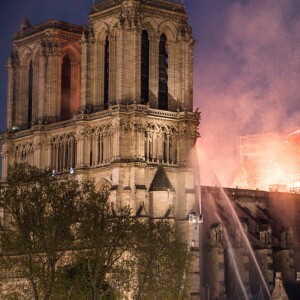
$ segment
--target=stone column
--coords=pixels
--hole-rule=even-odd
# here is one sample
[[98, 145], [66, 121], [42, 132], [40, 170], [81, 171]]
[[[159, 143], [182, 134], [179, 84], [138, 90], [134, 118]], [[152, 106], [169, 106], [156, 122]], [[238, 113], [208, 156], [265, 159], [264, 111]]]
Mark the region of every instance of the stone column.
[[167, 41], [169, 50], [168, 53], [168, 62], [169, 66], [168, 67], [168, 99], [168, 110], [172, 110], [172, 111], [176, 110], [176, 106], [174, 101], [179, 97], [178, 92], [176, 88], [176, 79], [175, 77], [177, 64], [176, 63], [176, 51], [177, 45], [178, 44], [173, 41]]
[[166, 160], [168, 161], [164, 162], [168, 164], [170, 163], [170, 135], [168, 134], [166, 135], [167, 139], [166, 144], [167, 142], [166, 147]]
[[181, 62], [180, 66], [178, 61], [178, 67], [180, 67], [180, 104], [182, 111], [185, 107], [185, 101], [186, 91], [184, 87], [185, 87], [186, 75], [185, 71], [186, 65], [185, 48], [185, 44], [183, 40], [183, 38], [181, 38], [180, 47], [180, 52], [179, 57], [180, 55], [180, 62]]
[[[111, 102], [116, 103], [118, 99], [117, 98], [117, 91], [119, 84], [119, 82], [117, 76], [119, 68], [118, 62], [117, 51], [117, 40], [115, 36], [116, 35], [111, 35], [109, 39], [110, 45], [109, 67], [109, 87], [108, 85], [109, 93], [109, 102]], [[104, 43], [100, 45], [102, 46], [101, 70], [102, 74], [104, 74]], [[102, 76], [101, 86], [102, 94], [102, 102], [104, 98], [104, 76]]]
[[162, 162], [163, 160], [163, 137], [161, 132], [160, 131], [157, 135], [157, 158], [159, 162]]
[[[96, 56], [95, 64], [96, 62], [95, 71], [95, 77], [94, 81], [97, 81], [94, 83], [95, 91], [95, 97], [94, 101], [95, 105], [101, 105], [103, 109], [104, 101], [104, 51], [104, 43], [103, 41], [99, 41], [94, 44], [94, 52]], [[110, 84], [109, 87], [110, 89]]]
[[133, 69], [134, 65], [133, 60], [133, 47], [134, 49], [133, 40], [133, 35], [131, 30], [130, 30], [127, 25], [124, 31], [124, 39], [123, 48], [124, 46], [123, 55], [123, 63], [122, 67], [123, 71], [122, 95], [123, 104], [131, 104], [133, 99], [132, 100], [133, 80]]
[[45, 102], [47, 106], [45, 107], [45, 111], [48, 111], [48, 115], [52, 117], [56, 116], [56, 111], [54, 111], [53, 106], [51, 103], [51, 77], [53, 77], [52, 71], [50, 67], [54, 62], [54, 60], [53, 55], [49, 54], [48, 54], [46, 58], [47, 69], [44, 71], [46, 71], [46, 75], [47, 81], [45, 87]]
[[98, 134], [95, 133], [94, 136], [94, 165], [97, 165], [98, 163], [98, 158], [99, 152], [98, 154], [99, 149], [98, 140]]
[[112, 148], [111, 159], [114, 160], [115, 160], [116, 156], [116, 153], [117, 139], [115, 127], [112, 131]]
[[7, 128], [9, 129], [12, 127], [13, 123], [13, 118], [14, 98], [14, 82], [15, 72], [13, 64], [13, 60], [12, 57], [10, 57], [7, 65], [8, 73], [8, 82], [7, 101]]
[[42, 143], [43, 145], [42, 140], [40, 136], [35, 136], [34, 139], [34, 144], [33, 163], [35, 167], [41, 168], [41, 157]]
[[47, 104], [45, 94], [46, 73], [46, 58], [44, 53], [42, 53], [39, 58], [39, 90], [37, 102], [37, 117], [40, 119], [44, 119], [49, 112], [47, 110]]
[[71, 65], [71, 113], [73, 114], [77, 112], [78, 112], [80, 105], [80, 63], [78, 62], [72, 62]]
[[48, 115], [54, 117], [60, 115], [60, 110], [59, 112], [60, 104], [61, 90], [61, 48], [53, 42], [48, 46], [47, 53], [47, 67], [46, 74], [47, 78], [46, 93], [47, 99], [46, 101], [48, 105]]
[[88, 83], [88, 92], [89, 90], [88, 97], [88, 105], [94, 106], [96, 101], [96, 87], [99, 83], [94, 79], [96, 79], [96, 75], [97, 65], [96, 66], [97, 61], [96, 52], [95, 41], [93, 37], [92, 37], [90, 42], [89, 49], [89, 56], [90, 58], [88, 62], [88, 75], [90, 79]]
[[34, 60], [32, 64], [33, 69], [33, 73], [32, 92], [32, 122], [36, 123], [37, 121], [37, 119], [39, 104], [40, 97], [39, 92], [40, 76], [39, 68], [39, 64], [38, 60]]
[[189, 38], [188, 55], [188, 65], [187, 76], [188, 80], [187, 91], [187, 99], [186, 108], [188, 111], [192, 111], [193, 109], [193, 49], [195, 42], [193, 38], [191, 37]]
[[147, 131], [146, 138], [146, 155], [145, 160], [146, 158], [147, 162], [149, 162], [150, 152], [149, 154], [150, 150], [150, 139], [149, 141], [150, 137], [150, 133], [151, 132]]
[[183, 70], [182, 61], [183, 61], [182, 56], [182, 41], [180, 35], [177, 42], [176, 40], [176, 46], [174, 49], [174, 54], [175, 58], [174, 67], [175, 68], [174, 73], [174, 88], [175, 94], [174, 98], [176, 102], [176, 107], [174, 108], [181, 110], [183, 106], [182, 101], [183, 103], [183, 98], [184, 92], [182, 88], [182, 80], [185, 80], [184, 75], [182, 71]]
[[17, 79], [18, 96], [15, 98], [18, 99], [16, 105], [15, 118], [16, 116], [17, 125], [21, 126], [27, 124], [26, 115], [27, 117], [27, 109], [28, 101], [27, 97], [28, 93], [28, 87], [26, 89], [26, 82], [28, 86], [28, 70], [24, 65], [20, 65], [19, 67]]
[[125, 28], [121, 27], [118, 33], [118, 38], [117, 45], [118, 43], [116, 55], [117, 59], [116, 60], [118, 68], [116, 70], [116, 76], [117, 80], [116, 87], [116, 95], [117, 101], [121, 103], [123, 101], [124, 95], [124, 90], [123, 92], [124, 86], [123, 78], [124, 76], [124, 29]]
[[77, 144], [76, 151], [76, 166], [79, 167], [83, 167], [84, 165], [84, 150], [85, 130], [83, 126], [81, 125], [76, 128], [76, 140]]
[[180, 133], [177, 137], [177, 162], [180, 163], [181, 163], [182, 151], [182, 136]]
[[85, 37], [85, 33], [83, 33], [82, 40], [82, 52], [81, 71], [81, 97], [80, 106], [82, 107], [86, 107], [87, 102], [88, 84], [87, 80], [89, 79], [87, 78], [88, 72], [88, 41], [86, 35]]
[[157, 108], [158, 106], [158, 87], [159, 81], [158, 83], [159, 65], [159, 39], [156, 37], [149, 37], [149, 90], [151, 91], [149, 97], [150, 107], [153, 108]]
[[12, 147], [11, 143], [7, 141], [3, 141], [2, 144], [2, 154], [1, 152], [2, 160], [2, 179], [5, 179], [7, 176], [8, 169], [9, 163], [9, 157], [11, 153], [12, 149]]
[[141, 31], [136, 28], [133, 30], [132, 37], [132, 41], [133, 45], [132, 54], [133, 55], [132, 60], [133, 69], [132, 72], [132, 98], [133, 102], [137, 103], [141, 103]]

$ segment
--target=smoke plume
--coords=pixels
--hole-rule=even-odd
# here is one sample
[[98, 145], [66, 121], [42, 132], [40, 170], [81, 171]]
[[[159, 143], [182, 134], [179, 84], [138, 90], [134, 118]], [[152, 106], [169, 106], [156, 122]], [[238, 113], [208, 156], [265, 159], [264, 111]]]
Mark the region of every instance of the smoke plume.
[[[208, 32], [211, 43], [210, 48], [201, 49], [201, 39], [196, 51], [197, 57], [199, 51], [199, 63], [196, 57], [195, 76], [195, 106], [200, 108], [202, 112], [202, 119], [200, 129], [201, 139], [199, 143], [201, 150], [202, 161], [209, 162], [210, 166], [219, 178], [223, 186], [228, 186], [237, 166], [236, 147], [237, 136], [267, 132], [276, 132], [285, 128], [300, 126], [300, 19], [299, 14], [300, 6], [297, 1], [289, 0], [284, 1], [260, 0], [253, 1], [237, 1], [227, 7], [220, 16], [220, 20], [215, 20], [219, 27], [215, 26], [213, 31]], [[209, 179], [202, 173], [202, 184], [209, 184]], [[214, 22], [215, 14], [211, 14], [210, 22]], [[199, 34], [206, 34], [204, 27]]]

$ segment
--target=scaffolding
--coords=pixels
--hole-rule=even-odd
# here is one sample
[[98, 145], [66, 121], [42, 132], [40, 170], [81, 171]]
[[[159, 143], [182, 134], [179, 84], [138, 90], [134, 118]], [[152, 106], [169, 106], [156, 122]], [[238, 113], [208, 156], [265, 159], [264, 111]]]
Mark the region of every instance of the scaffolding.
[[291, 192], [300, 193], [300, 128], [295, 128], [291, 130], [286, 130], [281, 133], [272, 133], [252, 135], [239, 137], [237, 142], [239, 163], [238, 169], [232, 181], [231, 186], [240, 188]]

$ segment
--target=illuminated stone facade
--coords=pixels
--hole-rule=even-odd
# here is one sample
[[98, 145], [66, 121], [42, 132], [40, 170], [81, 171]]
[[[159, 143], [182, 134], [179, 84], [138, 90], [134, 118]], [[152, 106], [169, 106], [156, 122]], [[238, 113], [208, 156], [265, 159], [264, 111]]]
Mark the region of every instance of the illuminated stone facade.
[[[2, 178], [5, 179], [9, 165], [15, 162], [27, 162], [41, 168], [50, 167], [56, 175], [73, 170], [79, 179], [93, 178], [99, 188], [110, 188], [109, 201], [114, 205], [130, 205], [133, 215], [155, 217], [175, 218], [185, 234], [184, 239], [190, 241], [195, 227], [187, 221], [189, 213], [195, 206], [195, 181], [193, 169], [189, 165], [189, 154], [198, 136], [199, 112], [193, 112], [193, 47], [195, 42], [192, 36], [184, 5], [164, 0], [151, 0], [146, 2], [130, 0], [119, 1], [105, 0], [96, 2], [89, 16], [89, 26], [78, 26], [59, 21], [52, 20], [33, 27], [26, 18], [22, 24], [18, 33], [14, 36], [12, 52], [8, 62], [8, 86], [7, 131], [1, 135], [2, 149]], [[199, 264], [196, 264], [194, 282], [191, 292], [197, 296], [199, 292]]]

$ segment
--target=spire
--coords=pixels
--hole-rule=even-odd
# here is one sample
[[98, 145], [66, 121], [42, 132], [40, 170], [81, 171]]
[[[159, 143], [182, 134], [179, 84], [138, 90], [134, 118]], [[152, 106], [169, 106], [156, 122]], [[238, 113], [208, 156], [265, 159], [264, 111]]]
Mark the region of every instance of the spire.
[[169, 191], [175, 192], [175, 190], [168, 177], [165, 171], [162, 166], [159, 166], [153, 180], [149, 189], [149, 191], [166, 191], [171, 190]]
[[23, 20], [20, 26], [20, 31], [23, 31], [31, 27], [31, 25], [27, 16], [28, 15], [26, 15]]

